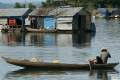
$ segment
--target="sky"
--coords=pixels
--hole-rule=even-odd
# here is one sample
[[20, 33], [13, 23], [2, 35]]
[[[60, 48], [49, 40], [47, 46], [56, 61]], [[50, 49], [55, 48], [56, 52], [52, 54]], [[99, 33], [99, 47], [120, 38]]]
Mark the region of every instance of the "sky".
[[38, 2], [47, 1], [45, 0], [0, 0], [0, 2], [5, 3], [9, 3], [22, 2], [22, 3], [29, 2], [33, 2], [40, 1]]

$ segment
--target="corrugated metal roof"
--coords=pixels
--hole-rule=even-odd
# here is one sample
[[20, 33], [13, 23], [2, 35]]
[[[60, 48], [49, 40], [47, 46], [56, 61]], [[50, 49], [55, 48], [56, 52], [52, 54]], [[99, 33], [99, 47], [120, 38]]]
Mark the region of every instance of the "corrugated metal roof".
[[28, 15], [33, 16], [47, 16], [49, 12], [50, 11], [54, 8], [38, 8], [34, 10]]
[[28, 8], [16, 8], [12, 9], [0, 9], [0, 16], [22, 16], [30, 9]]
[[29, 15], [34, 16], [59, 16], [57, 17], [62, 16], [73, 16], [74, 15], [82, 9], [82, 7], [60, 7], [56, 8], [53, 9], [53, 8], [48, 9], [50, 8], [46, 8], [36, 9], [29, 14]]
[[31, 16], [35, 16], [33, 15], [39, 16], [37, 15], [39, 11], [38, 10], [40, 9], [36, 8], [38, 9], [34, 9], [29, 15]]
[[48, 15], [54, 15], [59, 17], [60, 16], [73, 16], [83, 8], [81, 7], [60, 7], [55, 9], [51, 11], [50, 11]]

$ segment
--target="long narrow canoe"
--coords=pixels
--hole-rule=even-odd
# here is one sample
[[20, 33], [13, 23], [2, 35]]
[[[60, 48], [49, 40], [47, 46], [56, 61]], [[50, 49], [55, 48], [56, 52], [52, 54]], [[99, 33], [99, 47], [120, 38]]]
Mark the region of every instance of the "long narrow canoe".
[[[23, 67], [27, 69], [31, 68], [40, 69], [71, 69], [69, 70], [74, 69], [89, 70], [90, 69], [90, 65], [88, 64], [73, 64], [59, 63], [55, 63], [41, 62], [32, 62], [28, 60], [23, 60], [13, 59], [2, 57], [7, 63], [18, 66]], [[91, 66], [93, 70], [94, 69], [114, 69], [115, 66], [119, 64], [120, 63], [109, 63], [107, 64], [95, 64]]]

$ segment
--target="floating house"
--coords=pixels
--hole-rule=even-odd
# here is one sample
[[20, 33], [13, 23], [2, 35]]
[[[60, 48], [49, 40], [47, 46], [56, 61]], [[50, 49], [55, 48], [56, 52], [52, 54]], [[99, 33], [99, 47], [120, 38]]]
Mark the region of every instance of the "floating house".
[[114, 18], [119, 18], [120, 16], [120, 9], [118, 8], [98, 8], [97, 11], [98, 15], [97, 13], [96, 17], [101, 17]]
[[[29, 14], [29, 17], [31, 21], [31, 28], [36, 29], [44, 29], [42, 28], [47, 29], [51, 27], [49, 26], [52, 26], [52, 28], [55, 23], [53, 22], [55, 21], [53, 17], [55, 16], [47, 16], [49, 12], [51, 9], [52, 8], [38, 8], [34, 10]], [[49, 23], [50, 23], [50, 24], [49, 25]]]
[[[83, 31], [81, 32], [87, 31], [91, 31], [89, 32], [94, 31], [95, 31], [95, 26], [92, 26], [92, 21], [91, 14], [87, 11], [82, 9], [82, 10], [77, 13], [73, 16], [72, 27], [73, 32], [77, 33], [75, 32], [80, 32]], [[94, 24], [94, 23], [93, 22], [93, 24]]]
[[[45, 9], [43, 8], [39, 9], [35, 9], [34, 11], [29, 14], [29, 16], [31, 19], [31, 28], [38, 29], [42, 29], [42, 28], [46, 30], [51, 30], [64, 31], [62, 32], [67, 31], [72, 31], [74, 26], [73, 26], [72, 22], [73, 24], [73, 18], [75, 22], [76, 21], [78, 20], [78, 23], [80, 19], [81, 20], [86, 20], [86, 21], [85, 25], [86, 24], [90, 23], [89, 24], [91, 23], [90, 19], [91, 21], [91, 15], [88, 13], [83, 11], [82, 8], [83, 7], [76, 7], [64, 6], [60, 6], [62, 7], [54, 8], [49, 8]], [[81, 15], [80, 13], [80, 12], [83, 13], [83, 12], [86, 14], [82, 14], [84, 16], [88, 16], [87, 18], [85, 17], [81, 17], [81, 19], [79, 17], [79, 20], [76, 18], [73, 17], [75, 16], [78, 12], [80, 16]], [[85, 23], [83, 22], [84, 23], [80, 25], [82, 25]], [[88, 23], [86, 22], [89, 21]]]
[[0, 25], [8, 25], [10, 27], [24, 29], [25, 21], [25, 17], [26, 19], [31, 10], [28, 8], [15, 8], [13, 9], [0, 9]]
[[77, 13], [83, 8], [81, 7], [75, 7], [65, 6], [61, 6], [63, 7], [59, 7], [51, 11], [50, 11], [48, 15], [55, 15], [56, 17], [56, 29], [60, 31], [71, 31], [72, 29], [72, 24], [73, 16]]

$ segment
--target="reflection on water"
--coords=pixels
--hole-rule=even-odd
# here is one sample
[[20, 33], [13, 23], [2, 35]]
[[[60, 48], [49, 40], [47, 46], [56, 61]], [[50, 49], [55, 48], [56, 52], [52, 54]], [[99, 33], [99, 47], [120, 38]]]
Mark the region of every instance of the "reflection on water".
[[15, 75], [37, 75], [35, 76], [39, 75], [37, 76], [42, 75], [50, 75], [48, 74], [52, 75], [61, 74], [65, 74], [65, 71], [57, 70], [44, 70], [30, 69], [22, 69], [18, 70], [9, 72], [6, 76]]
[[95, 32], [88, 33], [83, 32], [76, 34], [72, 34], [72, 36], [73, 46], [78, 47], [83, 47], [90, 46], [91, 45], [91, 41], [92, 37], [96, 36], [95, 35]]
[[5, 33], [5, 34], [3, 33], [1, 37], [3, 37], [0, 39], [4, 39], [2, 40], [4, 44], [2, 45], [15, 46], [67, 46], [82, 47], [80, 46], [85, 47], [90, 46], [92, 37], [96, 34], [94, 33], [87, 33], [81, 32], [83, 33], [75, 34], [58, 34], [50, 33], [52, 34], [44, 33]]
[[14, 33], [10, 32], [12, 33], [0, 33], [1, 37], [0, 35], [0, 38], [2, 42], [0, 42], [0, 45], [1, 43], [4, 47], [4, 45], [11, 46], [16, 45], [20, 45], [24, 46], [25, 44], [25, 33]]
[[[96, 33], [90, 33], [70, 34], [57, 34], [51, 33], [53, 34], [47, 33], [0, 33], [0, 56], [5, 55], [9, 57], [23, 59], [31, 59], [32, 57], [36, 57], [41, 60], [47, 62], [51, 62], [55, 59], [59, 59], [62, 64], [62, 62], [67, 63], [88, 63], [88, 59], [90, 59], [96, 56], [97, 55], [99, 55], [100, 49], [103, 47], [107, 47], [109, 50], [112, 57], [113, 58], [110, 58], [108, 62], [120, 62], [120, 54], [119, 56], [120, 50], [120, 21], [118, 20], [113, 20], [97, 19], [96, 22]], [[103, 72], [105, 71], [92, 71], [94, 72], [86, 71], [21, 71], [14, 71], [22, 68], [5, 63], [5, 61], [4, 60], [0, 58], [0, 80], [120, 80], [120, 78], [119, 73], [118, 73], [111, 71]], [[114, 68], [118, 71], [120, 71], [120, 65]]]
[[108, 76], [107, 72], [102, 71], [104, 72], [98, 71], [97, 76], [98, 80], [100, 78], [102, 80], [108, 80]]
[[24, 42], [28, 44], [26, 45], [37, 46], [47, 46], [47, 45], [49, 46], [52, 45], [50, 46], [55, 45], [56, 41], [55, 42], [56, 38], [55, 40], [56, 37], [55, 34], [51, 34], [37, 33], [28, 33], [26, 36], [26, 41]]
[[[72, 80], [73, 79], [73, 76], [78, 76], [76, 77], [81, 76], [82, 76], [86, 74], [87, 75], [89, 76], [85, 76], [87, 77], [82, 80], [86, 79], [85, 80], [89, 78], [89, 80], [111, 80], [112, 76], [108, 76], [108, 73], [114, 73], [115, 75], [116, 71], [112, 70], [101, 70], [103, 71], [99, 70], [95, 70], [91, 72], [90, 71], [86, 71], [82, 70], [81, 72], [81, 70], [71, 71], [63, 71], [55, 70], [49, 71], [51, 70], [44, 70], [46, 71], [42, 70], [30, 70], [20, 69], [22, 70], [14, 71], [10, 72], [6, 74], [5, 79], [5, 80], [7, 79], [12, 80], [17, 79], [23, 77], [21, 78], [25, 78], [22, 80], [27, 80], [25, 79], [29, 78], [29, 80], [35, 79], [39, 79], [42, 80], [44, 76], [45, 80], [49, 80], [47, 79], [52, 80], [52, 79], [55, 80], [60, 79], [64, 80], [68, 79]], [[71, 77], [72, 79], [70, 79]]]
[[110, 73], [114, 74], [118, 72], [114, 70], [108, 70], [110, 71], [104, 70], [96, 70], [98, 71], [94, 71], [90, 73], [91, 78], [92, 77], [95, 76], [97, 78], [95, 79], [102, 80], [111, 80], [112, 76], [113, 75], [109, 76], [107, 75]]

